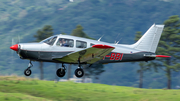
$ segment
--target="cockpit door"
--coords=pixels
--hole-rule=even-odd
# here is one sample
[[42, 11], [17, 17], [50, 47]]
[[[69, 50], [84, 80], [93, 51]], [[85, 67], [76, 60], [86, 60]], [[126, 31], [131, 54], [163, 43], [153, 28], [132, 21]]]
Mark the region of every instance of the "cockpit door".
[[62, 57], [70, 53], [75, 51], [74, 44], [74, 40], [73, 39], [65, 38], [59, 38], [55, 44], [54, 44], [52, 48], [53, 52], [52, 54], [52, 58]]
[[47, 38], [46, 40], [42, 41], [43, 44], [41, 46], [41, 51], [39, 53], [39, 59], [42, 60], [51, 60], [52, 59], [52, 55], [53, 49], [52, 51], [53, 47], [53, 46], [57, 39], [57, 36], [52, 36], [54, 37]]

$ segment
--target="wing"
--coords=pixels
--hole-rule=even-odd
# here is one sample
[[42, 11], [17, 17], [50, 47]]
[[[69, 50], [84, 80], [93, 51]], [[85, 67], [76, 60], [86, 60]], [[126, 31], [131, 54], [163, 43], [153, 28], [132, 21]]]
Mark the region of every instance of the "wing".
[[104, 56], [111, 52], [114, 48], [114, 47], [106, 45], [98, 44], [97, 45], [93, 45], [92, 47], [79, 51], [68, 54], [66, 56], [59, 58], [53, 58], [53, 60], [54, 60], [67, 63], [78, 63], [79, 60], [80, 62], [81, 63], [86, 63], [91, 64], [99, 60], [103, 59]]

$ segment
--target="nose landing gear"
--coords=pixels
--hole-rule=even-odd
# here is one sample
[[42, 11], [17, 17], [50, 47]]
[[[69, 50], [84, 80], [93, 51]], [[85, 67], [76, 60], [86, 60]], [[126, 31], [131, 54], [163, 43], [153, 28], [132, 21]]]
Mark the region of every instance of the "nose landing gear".
[[32, 61], [30, 61], [27, 69], [24, 70], [24, 74], [27, 76], [30, 76], [32, 72], [31, 72], [30, 68], [33, 66], [31, 62]]
[[62, 67], [57, 70], [56, 73], [58, 77], [64, 77], [64, 76], [66, 73], [66, 69], [65, 64], [64, 66], [62, 62]]

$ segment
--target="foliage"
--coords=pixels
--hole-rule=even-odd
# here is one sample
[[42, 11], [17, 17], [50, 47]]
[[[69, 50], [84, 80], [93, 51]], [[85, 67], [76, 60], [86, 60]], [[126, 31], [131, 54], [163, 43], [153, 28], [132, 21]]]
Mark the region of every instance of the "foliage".
[[179, 48], [180, 40], [180, 19], [178, 15], [173, 15], [175, 16], [171, 16], [165, 21], [164, 22], [165, 26], [163, 32], [157, 49], [156, 54], [160, 54], [167, 55], [171, 56], [171, 58], [163, 59], [158, 59], [155, 61], [151, 63], [155, 69], [160, 68], [166, 72], [167, 80], [168, 78], [167, 87], [169, 89], [171, 89], [171, 80], [172, 72], [174, 71], [178, 71], [180, 68], [179, 69], [180, 63], [179, 64], [180, 55], [179, 57], [180, 51], [179, 53], [180, 47]]
[[[130, 87], [119, 86], [99, 84], [84, 83], [64, 82], [59, 82], [55, 83], [54, 81], [43, 81], [35, 79], [29, 79], [22, 77], [15, 77], [12, 76], [8, 77], [0, 77], [1, 81], [0, 82], [0, 99], [4, 100], [8, 100], [12, 99], [13, 100], [18, 101], [22, 99], [28, 100], [30, 99], [33, 100], [37, 99], [38, 100], [42, 99], [43, 100], [58, 100], [65, 101], [69, 100], [78, 101], [85, 101], [83, 100], [90, 101], [111, 101], [109, 100], [117, 101], [121, 100], [122, 101], [129, 101], [134, 100], [138, 101], [145, 100], [152, 101], [150, 100], [167, 101], [171, 100], [175, 101], [179, 101], [180, 97], [179, 91], [175, 90], [159, 89], [142, 89]], [[26, 99], [25, 98], [24, 96], [26, 96]], [[4, 95], [6, 96], [1, 96]]]
[[52, 29], [53, 31], [53, 29], [51, 25], [45, 25], [43, 28], [38, 30], [36, 35], [33, 36], [35, 37], [37, 42], [39, 42], [53, 35]]
[[94, 39], [90, 37], [83, 31], [83, 27], [81, 25], [77, 25], [75, 29], [72, 31], [71, 35], [74, 36], [82, 37], [91, 39]]
[[[139, 62], [138, 64], [140, 68], [141, 69], [137, 70], [137, 73], [139, 73], [139, 88], [143, 88], [143, 80], [144, 74], [143, 76], [144, 71], [149, 70], [149, 67], [147, 67], [147, 62], [146, 64], [143, 60], [143, 62]], [[135, 40], [136, 41], [138, 41], [142, 36], [140, 31], [138, 31], [137, 33], [136, 31]]]
[[99, 79], [99, 77], [98, 77], [101, 73], [105, 72], [103, 64], [92, 64], [89, 68], [88, 64], [85, 68], [85, 70], [86, 74], [84, 74], [88, 77], [94, 76], [96, 78], [94, 79]]
[[83, 27], [81, 25], [77, 25], [76, 27], [77, 28], [73, 30], [71, 34], [73, 36], [75, 36], [87, 38], [87, 36], [83, 31]]

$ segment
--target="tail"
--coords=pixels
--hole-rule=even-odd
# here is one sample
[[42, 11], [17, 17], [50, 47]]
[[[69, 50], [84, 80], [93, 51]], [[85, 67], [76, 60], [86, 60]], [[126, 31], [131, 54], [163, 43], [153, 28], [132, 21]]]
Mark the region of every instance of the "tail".
[[159, 42], [160, 37], [162, 33], [164, 26], [165, 25], [157, 25], [153, 24], [148, 30], [135, 44], [131, 45], [133, 49], [134, 48], [142, 51], [146, 51], [155, 53], [155, 52], [157, 48], [157, 46]]

